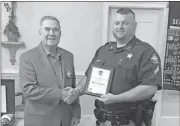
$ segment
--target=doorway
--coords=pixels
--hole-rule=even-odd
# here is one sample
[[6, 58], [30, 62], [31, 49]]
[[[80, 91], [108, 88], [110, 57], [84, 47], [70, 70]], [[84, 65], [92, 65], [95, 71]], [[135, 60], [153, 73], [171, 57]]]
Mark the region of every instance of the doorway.
[[166, 44], [167, 27], [168, 21], [168, 2], [113, 2], [109, 3], [104, 3], [103, 16], [102, 35], [102, 45], [109, 41], [114, 41], [115, 39], [112, 33], [113, 22], [114, 20], [115, 15], [114, 15], [117, 10], [122, 7], [126, 7], [131, 8], [134, 12], [136, 16], [137, 27], [135, 36], [144, 42], [145, 42], [149, 43], [158, 53], [161, 59], [161, 67], [163, 68]]

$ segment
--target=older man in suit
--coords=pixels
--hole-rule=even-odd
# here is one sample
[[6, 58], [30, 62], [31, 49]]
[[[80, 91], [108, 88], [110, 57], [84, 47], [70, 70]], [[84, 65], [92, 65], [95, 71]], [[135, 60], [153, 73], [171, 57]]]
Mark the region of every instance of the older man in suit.
[[[51, 16], [44, 16], [41, 20], [40, 24], [40, 28], [39, 32], [42, 40], [40, 44], [36, 47], [28, 51], [21, 55], [20, 60], [20, 84], [22, 88], [24, 97], [26, 99], [24, 119], [24, 125], [27, 126], [76, 126], [80, 121], [80, 117], [81, 111], [79, 101], [79, 99], [69, 93], [76, 87], [75, 80], [75, 75], [73, 59], [73, 54], [69, 52], [64, 49], [58, 47], [60, 39], [61, 33], [61, 29], [59, 21], [55, 17]], [[67, 102], [72, 98], [77, 100], [72, 103]]]

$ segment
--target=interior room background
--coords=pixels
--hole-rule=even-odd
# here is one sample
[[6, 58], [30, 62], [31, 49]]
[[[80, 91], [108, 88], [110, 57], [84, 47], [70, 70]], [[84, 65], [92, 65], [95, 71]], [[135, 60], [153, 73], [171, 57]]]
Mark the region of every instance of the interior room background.
[[[102, 36], [103, 36], [103, 19], [104, 21], [103, 14], [103, 2], [17, 2], [15, 11], [16, 19], [16, 25], [18, 28], [21, 36], [18, 41], [24, 42], [26, 46], [17, 50], [16, 57], [16, 62], [13, 66], [10, 61], [10, 56], [9, 52], [6, 48], [2, 48], [2, 73], [6, 74], [10, 73], [18, 76], [19, 68], [19, 58], [22, 53], [36, 46], [40, 43], [39, 28], [40, 24], [40, 20], [43, 16], [47, 15], [51, 15], [57, 17], [60, 21], [62, 31], [62, 35], [60, 41], [59, 46], [68, 50], [74, 54], [74, 59], [75, 69], [77, 77], [77, 82], [81, 78], [88, 66], [94, 56], [96, 50], [103, 44], [104, 44]], [[89, 96], [85, 95], [80, 98], [82, 109], [82, 115], [92, 115], [94, 107], [94, 99], [96, 98]], [[160, 42], [156, 42], [156, 49], [159, 54], [162, 61], [162, 67], [164, 60], [164, 54], [166, 46], [166, 35], [164, 41]], [[2, 12], [2, 29], [3, 31], [8, 21], [9, 14], [3, 4], [1, 4]], [[20, 91], [19, 83], [17, 78], [15, 88], [16, 92]], [[2, 35], [2, 41], [7, 41], [7, 37], [1, 31]], [[163, 5], [168, 2], [154, 2], [154, 4]], [[20, 101], [16, 100], [16, 104], [19, 104]], [[138, 3], [143, 3], [142, 1]]]

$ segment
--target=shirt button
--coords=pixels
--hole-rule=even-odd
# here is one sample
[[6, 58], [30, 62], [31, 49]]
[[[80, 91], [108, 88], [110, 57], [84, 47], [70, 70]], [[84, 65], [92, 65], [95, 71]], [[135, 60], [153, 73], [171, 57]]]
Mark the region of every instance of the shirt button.
[[60, 74], [56, 72], [55, 75], [56, 75]]

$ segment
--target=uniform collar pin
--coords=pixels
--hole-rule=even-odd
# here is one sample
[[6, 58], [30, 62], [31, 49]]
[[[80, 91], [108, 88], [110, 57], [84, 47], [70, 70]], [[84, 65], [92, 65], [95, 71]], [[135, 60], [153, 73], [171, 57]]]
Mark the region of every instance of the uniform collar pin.
[[130, 54], [127, 54], [127, 58], [131, 59], [133, 57], [132, 53], [128, 53]]

